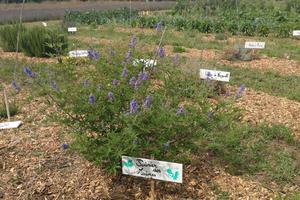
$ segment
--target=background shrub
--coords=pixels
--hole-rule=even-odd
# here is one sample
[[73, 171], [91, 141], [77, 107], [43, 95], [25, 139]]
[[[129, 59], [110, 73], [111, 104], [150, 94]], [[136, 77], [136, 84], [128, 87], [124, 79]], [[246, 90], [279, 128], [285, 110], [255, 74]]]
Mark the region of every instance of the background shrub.
[[[18, 25], [16, 24], [12, 24], [14, 25], [6, 25], [1, 27], [0, 30], [0, 36], [1, 46], [4, 51], [10, 52], [14, 52], [16, 51], [17, 35]], [[24, 26], [20, 26], [20, 38], [22, 37], [25, 31], [25, 27]], [[20, 48], [19, 49], [20, 51]]]
[[49, 57], [52, 55], [59, 55], [65, 51], [68, 45], [67, 44], [67, 37], [59, 31], [55, 30], [50, 30], [40, 26], [34, 26], [36, 27], [29, 28], [24, 34], [21, 40], [22, 51], [28, 56], [37, 57]]

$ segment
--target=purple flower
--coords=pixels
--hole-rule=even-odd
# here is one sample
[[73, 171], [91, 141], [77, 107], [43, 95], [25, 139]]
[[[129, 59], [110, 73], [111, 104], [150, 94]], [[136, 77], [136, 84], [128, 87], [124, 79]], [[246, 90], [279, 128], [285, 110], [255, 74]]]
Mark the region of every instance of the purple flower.
[[148, 80], [149, 76], [149, 73], [148, 72], [144, 72], [143, 74], [142, 81], [144, 81]]
[[163, 48], [164, 47], [159, 47], [158, 54], [162, 59], [165, 55], [165, 52]]
[[98, 90], [99, 92], [102, 91], [103, 86], [100, 84], [98, 86]]
[[176, 115], [180, 115], [184, 114], [185, 111], [183, 106], [180, 106], [178, 110], [177, 111]]
[[215, 112], [212, 111], [208, 112], [208, 117], [210, 120], [213, 119], [214, 115], [214, 113]]
[[129, 81], [129, 85], [134, 86], [136, 82], [136, 78], [135, 77], [131, 77]]
[[174, 65], [178, 65], [179, 63], [179, 54], [176, 54], [173, 59], [173, 63]]
[[52, 88], [53, 89], [58, 92], [59, 92], [59, 88], [56, 82], [57, 81], [51, 80], [50, 85]]
[[116, 53], [115, 54], [115, 50], [114, 52], [111, 48], [110, 50], [110, 54], [113, 58], [114, 57]]
[[239, 89], [237, 93], [236, 97], [239, 98], [241, 97], [243, 92], [244, 92], [246, 88], [244, 84], [242, 84]]
[[64, 149], [65, 150], [69, 148], [69, 144], [65, 143], [62, 145], [63, 150]]
[[29, 67], [25, 66], [23, 70], [24, 70], [24, 71], [29, 77], [34, 78], [34, 74], [30, 69]]
[[138, 76], [138, 80], [142, 80], [143, 78], [143, 73], [141, 72], [139, 72]]
[[134, 85], [134, 89], [137, 90], [142, 83], [142, 82], [143, 81], [138, 79], [135, 83]]
[[89, 98], [89, 102], [92, 106], [95, 102], [95, 96], [92, 94], [90, 94]]
[[127, 62], [131, 59], [132, 55], [132, 54], [131, 50], [129, 50], [126, 57], [125, 58], [126, 63]]
[[123, 68], [122, 77], [125, 78], [126, 78], [128, 74], [128, 71], [126, 67]]
[[109, 100], [111, 103], [114, 99], [114, 94], [111, 92], [109, 92], [108, 95]]
[[156, 26], [156, 30], [159, 31], [163, 30], [162, 29], [163, 23], [161, 20]]
[[20, 92], [21, 88], [20, 87], [17, 83], [18, 82], [14, 81], [12, 83], [12, 87], [18, 92]]
[[135, 47], [137, 43], [137, 39], [135, 35], [133, 35], [131, 39], [131, 41], [129, 45], [130, 48], [135, 48]]
[[113, 85], [116, 86], [118, 85], [118, 80], [114, 79], [116, 80], [113, 80]]
[[86, 78], [83, 82], [83, 85], [85, 88], [89, 86], [89, 82]]
[[100, 53], [93, 49], [89, 49], [88, 52], [88, 56], [90, 60], [94, 60], [98, 61], [100, 58]]
[[145, 108], [149, 108], [151, 106], [152, 102], [152, 97], [151, 96], [147, 96], [145, 102], [144, 100], [143, 107]]
[[136, 100], [134, 98], [130, 103], [130, 113], [136, 113], [138, 108], [138, 104]]

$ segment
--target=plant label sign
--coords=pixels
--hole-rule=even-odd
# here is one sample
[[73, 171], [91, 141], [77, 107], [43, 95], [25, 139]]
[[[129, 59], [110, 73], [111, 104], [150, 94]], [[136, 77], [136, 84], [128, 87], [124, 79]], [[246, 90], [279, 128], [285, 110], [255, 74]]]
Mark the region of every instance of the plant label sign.
[[68, 30], [68, 32], [74, 33], [77, 32], [77, 27], [69, 27]]
[[182, 170], [183, 166], [182, 164], [166, 162], [164, 161], [151, 160], [147, 159], [130, 157], [126, 156], [122, 156], [122, 173], [128, 175], [147, 178], [151, 178], [153, 179], [167, 181], [171, 182], [182, 183]]
[[230, 78], [230, 72], [220, 71], [205, 69], [200, 69], [200, 78], [202, 79], [220, 81], [225, 82], [229, 82]]
[[69, 53], [69, 57], [88, 57], [88, 51], [86, 50], [76, 50], [74, 51], [70, 51]]
[[0, 123], [0, 130], [4, 129], [8, 129], [17, 128], [22, 124], [22, 121], [14, 121], [12, 122], [8, 122]]
[[300, 30], [294, 30], [293, 32], [293, 36], [300, 36]]
[[138, 66], [140, 63], [144, 64], [142, 65], [147, 68], [148, 67], [156, 66], [157, 65], [157, 61], [156, 60], [148, 59], [137, 59], [133, 61], [133, 66]]
[[42, 22], [42, 25], [45, 27], [47, 27], [47, 23], [46, 22]]
[[248, 49], [264, 49], [265, 47], [265, 42], [246, 42], [245, 44], [245, 48]]

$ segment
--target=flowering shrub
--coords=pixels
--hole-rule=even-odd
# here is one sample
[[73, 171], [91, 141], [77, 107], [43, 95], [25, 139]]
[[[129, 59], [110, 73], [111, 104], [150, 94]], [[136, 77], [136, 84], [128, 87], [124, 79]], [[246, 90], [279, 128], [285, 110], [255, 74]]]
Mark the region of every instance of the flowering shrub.
[[35, 83], [43, 86], [44, 92], [49, 94], [62, 111], [57, 117], [64, 123], [73, 128], [77, 136], [76, 145], [78, 149], [88, 159], [96, 162], [115, 173], [120, 166], [120, 159], [122, 155], [150, 158], [152, 155], [156, 159], [175, 161], [182, 161], [187, 159], [186, 154], [196, 149], [196, 139], [218, 128], [225, 128], [231, 124], [213, 123], [230, 115], [232, 111], [229, 107], [225, 113], [224, 105], [214, 106], [208, 101], [209, 90], [206, 84], [200, 82], [197, 77], [185, 75], [174, 65], [173, 61], [166, 58], [162, 47], [158, 48], [158, 52], [152, 52], [159, 58], [157, 67], [149, 67], [145, 69], [142, 63], [135, 66], [131, 63], [135, 58], [134, 49], [138, 39], [133, 37], [130, 43], [128, 53], [120, 55], [114, 52], [114, 56], [99, 53], [94, 49], [90, 51], [90, 60], [84, 65], [68, 63], [61, 63], [53, 70], [53, 74], [59, 74], [59, 76], [51, 76], [51, 80], [45, 81], [44, 75], [35, 73], [28, 67], [24, 67], [24, 73]]

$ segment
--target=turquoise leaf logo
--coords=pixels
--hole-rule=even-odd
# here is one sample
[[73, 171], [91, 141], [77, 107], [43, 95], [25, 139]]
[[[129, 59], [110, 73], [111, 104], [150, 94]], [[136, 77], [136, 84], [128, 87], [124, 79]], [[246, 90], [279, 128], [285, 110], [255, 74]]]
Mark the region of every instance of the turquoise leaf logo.
[[177, 180], [179, 176], [179, 171], [176, 171], [174, 174], [172, 170], [173, 169], [168, 169], [167, 172], [170, 177], [174, 180]]
[[129, 159], [126, 163], [126, 161], [123, 162], [126, 167], [131, 168], [133, 165], [133, 161]]

